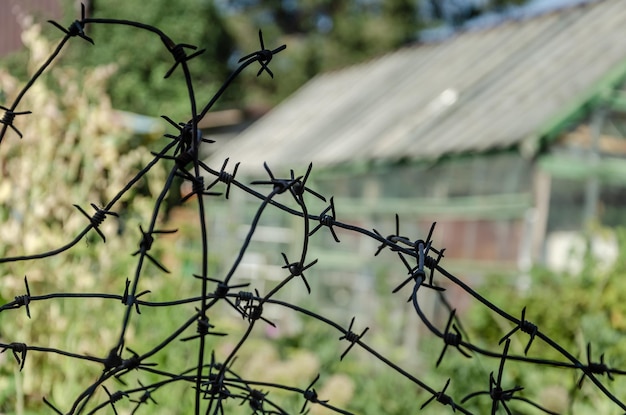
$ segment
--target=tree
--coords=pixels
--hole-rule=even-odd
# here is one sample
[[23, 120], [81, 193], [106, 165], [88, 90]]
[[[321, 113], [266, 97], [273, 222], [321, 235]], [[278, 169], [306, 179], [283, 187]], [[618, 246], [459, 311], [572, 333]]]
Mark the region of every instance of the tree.
[[251, 1], [228, 1], [221, 11], [227, 15], [238, 44], [247, 49], [253, 48], [256, 41], [254, 32], [259, 26], [271, 37], [278, 37], [277, 43], [287, 43], [289, 51], [275, 67], [280, 74], [281, 83], [272, 83], [267, 80], [253, 81], [248, 74], [245, 90], [248, 94], [248, 101], [262, 100], [271, 95], [272, 103], [282, 99], [293, 92], [305, 82], [318, 73], [351, 65], [394, 50], [417, 39], [417, 35], [422, 26], [415, 0], [366, 1], [348, 0], [308, 0], [299, 2], [287, 0]]
[[[86, 27], [87, 32], [97, 45], [97, 49], [87, 42], [74, 42], [62, 59], [62, 64], [67, 66], [90, 67], [114, 62], [118, 68], [117, 73], [112, 77], [109, 90], [114, 108], [149, 114], [168, 114], [174, 117], [189, 113], [189, 102], [185, 92], [182, 73], [175, 72], [170, 79], [163, 79], [172, 64], [171, 57], [158, 42], [153, 42], [153, 34], [140, 32], [118, 25], [102, 26]], [[100, 18], [135, 19], [139, 17], [147, 24], [165, 28], [167, 33], [175, 42], [191, 44], [206, 51], [190, 62], [192, 76], [199, 81], [198, 98], [211, 95], [230, 73], [228, 62], [235, 49], [235, 45], [226, 23], [214, 5], [212, 1], [180, 0], [174, 5], [169, 0], [153, 0], [149, 4], [119, 0], [111, 0], [100, 2], [92, 2], [93, 17]], [[237, 91], [231, 89], [221, 102], [222, 107], [236, 106]], [[137, 44], [142, 45], [143, 53], [137, 54]], [[70, 22], [61, 22], [62, 27]], [[201, 26], [196, 22], [205, 22]]]
[[422, 0], [425, 19], [432, 21], [439, 21], [456, 27], [461, 26], [467, 21], [486, 13], [499, 13], [511, 6], [520, 6], [529, 0], [490, 0], [486, 1], [482, 0]]
[[[457, 26], [481, 13], [500, 10], [507, 5], [518, 4], [526, 0], [492, 0], [486, 3], [475, 0], [269, 0], [228, 0], [219, 2], [212, 0], [179, 0], [175, 6], [168, 0], [154, 0], [149, 5], [121, 0], [91, 1], [88, 5], [93, 17], [131, 19], [140, 16], [145, 23], [166, 28], [167, 34], [177, 42], [192, 44], [206, 51], [191, 62], [192, 77], [200, 81], [196, 97], [210, 96], [230, 73], [237, 59], [258, 46], [258, 30], [262, 29], [266, 40], [287, 44], [289, 52], [273, 67], [281, 82], [273, 82], [269, 79], [257, 79], [255, 73], [246, 73], [217, 104], [219, 108], [274, 105], [292, 93], [318, 73], [359, 63], [418, 41], [420, 32], [425, 26], [441, 23]], [[73, 42], [62, 61], [64, 65], [82, 68], [111, 63], [118, 65], [118, 71], [112, 78], [109, 90], [114, 107], [139, 113], [181, 116], [187, 112], [189, 103], [184, 91], [182, 74], [176, 73], [168, 80], [162, 78], [172, 65], [171, 56], [150, 39], [151, 33], [136, 33], [130, 27], [89, 27], [85, 29], [97, 44], [97, 48], [86, 42]], [[65, 0], [67, 15], [76, 14], [75, 1]], [[50, 25], [46, 32], [51, 36], [58, 36], [58, 31]], [[136, 54], [136, 44], [142, 44], [143, 54]], [[15, 69], [20, 67], [14, 58], [10, 66]], [[151, 62], [147, 56], [158, 56]], [[189, 23], [203, 21], [203, 25]]]

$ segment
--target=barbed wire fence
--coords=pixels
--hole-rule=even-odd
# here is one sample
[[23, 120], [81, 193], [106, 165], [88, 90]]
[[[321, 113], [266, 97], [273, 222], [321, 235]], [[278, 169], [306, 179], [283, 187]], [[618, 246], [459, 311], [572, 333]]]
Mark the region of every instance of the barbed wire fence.
[[[315, 388], [320, 373], [307, 385], [291, 385], [265, 382], [245, 378], [232, 369], [232, 364], [258, 325], [275, 325], [264, 313], [266, 305], [281, 307], [306, 316], [337, 331], [338, 341], [346, 346], [338, 357], [342, 361], [357, 346], [430, 396], [426, 401], [414, 404], [416, 411], [436, 402], [452, 412], [472, 414], [463, 404], [484, 394], [491, 402], [491, 413], [513, 413], [509, 406], [517, 400], [549, 414], [555, 414], [522, 394], [523, 385], [508, 387], [503, 380], [507, 362], [516, 361], [534, 367], [556, 367], [579, 373], [581, 383], [587, 378], [609, 400], [626, 412], [626, 404], [609, 390], [601, 378], [612, 379], [626, 371], [608, 366], [602, 354], [598, 360], [592, 356], [591, 345], [587, 345], [587, 362], [582, 362], [527, 318], [525, 308], [516, 316], [498, 307], [443, 267], [444, 248], [436, 248], [433, 243], [436, 228], [434, 222], [426, 236], [403, 236], [398, 215], [394, 231], [388, 235], [342, 222], [337, 216], [333, 197], [328, 198], [306, 185], [314, 167], [310, 164], [301, 176], [292, 171], [288, 177], [277, 177], [268, 165], [264, 163], [267, 179], [246, 184], [236, 179], [238, 164], [228, 172], [227, 160], [218, 168], [205, 164], [199, 157], [201, 146], [214, 145], [212, 140], [204, 138], [198, 124], [239, 74], [250, 65], [260, 64], [257, 74], [275, 77], [269, 65], [274, 56], [286, 49], [285, 45], [270, 49], [259, 30], [260, 49], [240, 59], [238, 67], [204, 106], [197, 106], [188, 62], [204, 52], [193, 45], [175, 42], [158, 28], [135, 21], [87, 17], [83, 14], [66, 28], [54, 21], [49, 22], [65, 34], [58, 45], [10, 105], [0, 107], [5, 112], [1, 120], [0, 141], [23, 137], [14, 121], [37, 114], [19, 106], [23, 98], [73, 37], [94, 44], [84, 30], [90, 25], [124, 25], [155, 34], [172, 56], [173, 63], [165, 78], [179, 70], [183, 72], [190, 103], [190, 116], [187, 121], [179, 122], [162, 115], [175, 131], [165, 136], [168, 140], [147, 164], [104, 206], [90, 205], [96, 213], [90, 214], [80, 206], [89, 200], [74, 201], [77, 213], [86, 217], [87, 224], [75, 238], [63, 246], [37, 254], [0, 258], [0, 264], [48, 258], [72, 249], [93, 229], [105, 244], [107, 235], [99, 227], [109, 216], [119, 216], [115, 210], [122, 197], [158, 163], [170, 166], [166, 181], [154, 203], [151, 217], [144, 219], [137, 251], [131, 252], [136, 258], [135, 274], [125, 280], [124, 293], [33, 293], [25, 276], [24, 291], [0, 308], [0, 312], [10, 313], [23, 308], [30, 319], [30, 309], [40, 303], [70, 298], [86, 301], [95, 298], [123, 304], [124, 312], [119, 325], [119, 334], [106, 355], [98, 357], [50, 347], [21, 343], [18, 336], [9, 343], [0, 343], [3, 352], [10, 351], [21, 371], [31, 353], [59, 354], [82, 364], [100, 365], [102, 373], [76, 397], [69, 408], [60, 408], [47, 398], [42, 398], [51, 411], [60, 414], [91, 414], [111, 410], [115, 413], [120, 405], [128, 405], [134, 413], [151, 403], [156, 405], [158, 394], [174, 383], [187, 385], [194, 390], [195, 414], [225, 414], [228, 402], [247, 403], [253, 414], [293, 414], [272, 399], [272, 390], [283, 390], [300, 396], [302, 405], [299, 412], [306, 413], [312, 405], [320, 405], [342, 414], [350, 413], [319, 396]], [[446, 393], [455, 380], [449, 378], [442, 389], [428, 384], [369, 345], [367, 339], [368, 327], [363, 327], [354, 318], [342, 324], [304, 307], [277, 299], [275, 295], [288, 284], [298, 284], [310, 294], [311, 287], [305, 274], [320, 260], [309, 256], [309, 242], [318, 232], [329, 232], [336, 243], [341, 243], [335, 229], [353, 232], [376, 241], [379, 245], [373, 256], [389, 249], [409, 275], [392, 291], [395, 295], [410, 286], [409, 301], [424, 326], [443, 343], [435, 366], [439, 366], [452, 348], [467, 358], [477, 355], [500, 360], [498, 371], [490, 374], [485, 386], [463, 398]], [[149, 292], [138, 289], [148, 261], [165, 273], [170, 272], [150, 250], [159, 235], [174, 233], [175, 229], [159, 229], [158, 214], [177, 177], [189, 182], [192, 190], [182, 201], [195, 197], [202, 258], [199, 274], [194, 274], [198, 287], [196, 296], [163, 302], [149, 301]], [[237, 281], [235, 275], [264, 214], [269, 208], [300, 219], [304, 228], [301, 237], [300, 254], [295, 260], [282, 253], [284, 277], [265, 293]], [[209, 275], [209, 252], [206, 207], [214, 198], [228, 198], [232, 191], [243, 192], [258, 200], [258, 208], [235, 259], [223, 276]], [[455, 310], [448, 306], [450, 314], [445, 327], [440, 328], [426, 316], [418, 299], [418, 292], [425, 291], [446, 301], [441, 279], [456, 285], [497, 315], [511, 323], [512, 327], [491, 350], [482, 348], [469, 341]], [[143, 353], [135, 353], [126, 340], [133, 320], [146, 318], [139, 310], [146, 307], [174, 307], [191, 303], [195, 309], [177, 329], [162, 335], [160, 343]], [[215, 331], [214, 321], [218, 303], [224, 305], [240, 315], [248, 325], [230, 352], [218, 362], [215, 350], [208, 350], [208, 338], [233, 334]], [[197, 364], [189, 368], [157, 366], [150, 358], [167, 349], [175, 349], [179, 342], [197, 342]], [[535, 341], [542, 341], [561, 356], [560, 360], [536, 358], [527, 355]], [[129, 387], [124, 380], [130, 372], [158, 375], [161, 381]], [[513, 336], [528, 336], [523, 356], [509, 353], [510, 341]], [[327, 205], [320, 213], [309, 212], [308, 203], [313, 198]], [[95, 394], [102, 389], [108, 398], [96, 403]], [[195, 325], [197, 334], [185, 337], [183, 333]], [[123, 387], [113, 390], [113, 380], [118, 380]]]

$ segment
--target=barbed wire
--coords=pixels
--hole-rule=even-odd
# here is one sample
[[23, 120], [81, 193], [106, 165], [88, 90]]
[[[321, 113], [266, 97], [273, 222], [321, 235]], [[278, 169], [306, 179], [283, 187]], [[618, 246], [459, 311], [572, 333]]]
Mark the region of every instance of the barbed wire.
[[[106, 236], [100, 226], [110, 216], [118, 216], [114, 209], [122, 197], [158, 163], [171, 164], [166, 181], [154, 203], [151, 217], [139, 228], [141, 235], [137, 250], [131, 253], [137, 260], [133, 278], [126, 278], [122, 294], [97, 293], [32, 293], [25, 275], [23, 294], [0, 306], [0, 313], [24, 308], [29, 319], [37, 303], [65, 299], [81, 301], [95, 298], [122, 304], [124, 311], [119, 327], [119, 335], [106, 356], [96, 357], [50, 347], [24, 344], [17, 339], [9, 343], [0, 343], [2, 353], [10, 350], [21, 372], [32, 353], [56, 354], [101, 368], [101, 375], [74, 399], [72, 405], [63, 411], [44, 396], [43, 401], [56, 414], [94, 414], [110, 408], [117, 415], [117, 405], [128, 403], [133, 414], [149, 406], [158, 405], [158, 392], [175, 382], [194, 388], [195, 414], [224, 414], [226, 401], [248, 405], [253, 414], [290, 414], [272, 399], [274, 391], [282, 390], [300, 396], [302, 404], [299, 413], [307, 413], [311, 405], [320, 405], [340, 414], [350, 414], [319, 395], [314, 386], [320, 378], [320, 373], [305, 387], [247, 379], [234, 371], [232, 365], [257, 324], [276, 325], [265, 313], [265, 305], [282, 307], [312, 319], [338, 332], [337, 342], [346, 346], [337, 359], [344, 360], [353, 348], [358, 347], [430, 395], [429, 399], [416, 405], [416, 410], [436, 402], [455, 412], [471, 414], [462, 404], [485, 394], [492, 401], [491, 414], [495, 415], [501, 407], [510, 415], [509, 403], [519, 400], [549, 414], [555, 413], [521, 395], [523, 384], [505, 390], [503, 383], [506, 361], [516, 361], [531, 365], [556, 367], [577, 372], [580, 376], [579, 387], [586, 378], [607, 398], [626, 411], [624, 402], [611, 393], [599, 377], [605, 376], [610, 380], [626, 371], [607, 366], [602, 353], [598, 361], [592, 360], [591, 345], [587, 346], [587, 362], [582, 362], [526, 318], [525, 306], [518, 318], [500, 308], [442, 267], [445, 249], [433, 247], [434, 222], [425, 239], [401, 235], [400, 217], [395, 215], [395, 232], [385, 237], [378, 231], [359, 227], [338, 220], [333, 196], [328, 198], [306, 185], [314, 165], [309, 165], [302, 176], [290, 171], [289, 177], [280, 178], [264, 163], [268, 179], [255, 181], [248, 185], [236, 179], [239, 162], [227, 173], [228, 158], [217, 170], [199, 160], [200, 147], [214, 142], [202, 137], [198, 124], [237, 76], [247, 67], [255, 63], [260, 65], [257, 76], [266, 73], [273, 78], [269, 64], [287, 45], [268, 49], [259, 30], [260, 49], [241, 58], [237, 68], [202, 109], [198, 110], [188, 62], [205, 51], [189, 44], [176, 43], [158, 28], [135, 21], [86, 17], [83, 5], [81, 17], [66, 28], [54, 21], [49, 22], [65, 34], [56, 48], [25, 85], [10, 105], [0, 107], [5, 112], [1, 121], [0, 144], [10, 128], [20, 139], [23, 135], [14, 124], [16, 116], [37, 115], [27, 109], [18, 108], [24, 96], [72, 38], [77, 37], [98, 46], [84, 31], [90, 25], [125, 25], [156, 34], [173, 57], [174, 64], [163, 76], [168, 79], [178, 69], [183, 72], [190, 104], [190, 119], [185, 122], [177, 122], [165, 115], [161, 115], [176, 131], [164, 136], [171, 141], [153, 153], [154, 157], [103, 208], [85, 200], [73, 205], [89, 221], [84, 229], [65, 245], [37, 254], [0, 258], [0, 263], [28, 261], [54, 256], [71, 249], [93, 229], [105, 244]], [[302, 306], [276, 299], [275, 295], [296, 278], [309, 294], [312, 289], [304, 273], [319, 262], [309, 257], [309, 242], [315, 235], [326, 230], [338, 244], [336, 228], [356, 233], [379, 243], [373, 257], [388, 248], [409, 274], [393, 291], [393, 295], [412, 285], [409, 301], [424, 326], [444, 343], [435, 367], [454, 349], [467, 358], [478, 355], [500, 360], [498, 375], [490, 374], [488, 390], [476, 391], [459, 400], [446, 392], [454, 380], [448, 379], [441, 390], [431, 386], [369, 345], [365, 338], [370, 327], [363, 327], [354, 317], [342, 324]], [[193, 276], [200, 281], [199, 295], [162, 302], [149, 301], [150, 290], [138, 291], [147, 261], [164, 273], [170, 272], [150, 250], [155, 239], [165, 233], [176, 233], [175, 229], [157, 229], [157, 217], [176, 177], [192, 182], [192, 193], [183, 197], [182, 202], [196, 196], [201, 244], [201, 273]], [[303, 223], [300, 253], [295, 260], [282, 253], [284, 277], [265, 293], [244, 290], [249, 284], [232, 282], [266, 209], [270, 207], [301, 219]], [[205, 202], [217, 197], [229, 198], [234, 188], [256, 198], [260, 203], [236, 258], [221, 279], [208, 276], [209, 253]], [[514, 325], [491, 351], [469, 341], [458, 315], [445, 298], [441, 277], [459, 287], [490, 310]], [[175, 307], [193, 303], [196, 310], [171, 333], [161, 333], [162, 340], [148, 351], [139, 354], [125, 345], [131, 320], [141, 318], [141, 308]], [[217, 362], [214, 350], [206, 357], [207, 336], [221, 337], [229, 333], [217, 331], [211, 321], [211, 313], [218, 304], [225, 304], [248, 322], [245, 331], [222, 362]], [[178, 341], [197, 342], [197, 363], [191, 368], [161, 368], [149, 359], [164, 349], [175, 349]], [[441, 329], [423, 313], [417, 294], [423, 286], [441, 299], [450, 311], [445, 328]], [[562, 356], [562, 360], [544, 359], [527, 356], [530, 349], [539, 339]], [[131, 372], [157, 375], [164, 380], [130, 387], [125, 380]], [[522, 334], [529, 336], [522, 356], [509, 354], [510, 340]], [[309, 212], [308, 201], [311, 197], [328, 204], [318, 216]], [[119, 380], [124, 387], [112, 392], [104, 383], [111, 379]], [[89, 405], [100, 388], [108, 398]], [[90, 203], [95, 212], [92, 216], [78, 204]], [[197, 334], [181, 337], [195, 323]], [[278, 197], [289, 197], [296, 207], [280, 201]], [[224, 192], [214, 192], [223, 183]]]

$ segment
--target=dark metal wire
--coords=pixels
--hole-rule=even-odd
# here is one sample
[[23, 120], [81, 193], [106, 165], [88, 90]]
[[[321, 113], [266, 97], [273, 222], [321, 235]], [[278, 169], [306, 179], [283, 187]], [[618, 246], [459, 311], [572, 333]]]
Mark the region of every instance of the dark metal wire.
[[[0, 144], [9, 128], [21, 138], [22, 134], [14, 124], [16, 116], [30, 114], [28, 110], [16, 111], [24, 96], [72, 38], [77, 37], [94, 44], [85, 31], [89, 25], [124, 25], [156, 34], [172, 56], [174, 63], [164, 76], [171, 77], [179, 67], [185, 80], [190, 106], [190, 120], [178, 124], [166, 115], [161, 115], [177, 132], [164, 135], [171, 141], [103, 207], [90, 204], [96, 212], [91, 216], [78, 204], [73, 205], [90, 222], [74, 239], [62, 247], [34, 255], [0, 258], [0, 263], [34, 260], [57, 255], [71, 249], [93, 228], [105, 244], [107, 238], [99, 227], [107, 216], [118, 216], [111, 209], [155, 164], [173, 162], [166, 181], [155, 201], [151, 217], [140, 228], [139, 249], [131, 254], [138, 258], [133, 278], [126, 279], [123, 294], [97, 293], [52, 293], [33, 295], [25, 276], [25, 293], [0, 306], [0, 313], [24, 307], [28, 318], [35, 303], [62, 299], [84, 300], [96, 298], [122, 303], [124, 310], [117, 339], [112, 339], [108, 354], [102, 358], [49, 347], [30, 345], [17, 341], [0, 344], [1, 352], [11, 351], [21, 371], [25, 367], [28, 352], [56, 354], [78, 361], [93, 362], [103, 367], [101, 375], [75, 398], [66, 414], [97, 413], [110, 408], [117, 415], [117, 406], [130, 403], [133, 414], [150, 405], [158, 405], [157, 395], [174, 383], [185, 383], [195, 390], [195, 414], [224, 414], [226, 403], [247, 404], [253, 414], [293, 414], [272, 400], [272, 390], [289, 391], [302, 397], [300, 413], [305, 413], [310, 405], [320, 405], [343, 415], [351, 412], [334, 406], [318, 394], [314, 387], [321, 373], [304, 389], [293, 386], [245, 379], [232, 370], [232, 365], [259, 321], [275, 325], [264, 316], [265, 306], [283, 307], [303, 315], [340, 332], [339, 340], [349, 343], [338, 359], [342, 360], [356, 346], [431, 396], [417, 410], [436, 402], [456, 413], [472, 414], [461, 404], [477, 396], [488, 395], [492, 401], [492, 415], [501, 407], [510, 415], [507, 402], [517, 400], [525, 402], [549, 414], [554, 414], [525, 397], [517, 396], [524, 386], [502, 389], [505, 363], [514, 360], [528, 365], [551, 366], [580, 373], [579, 386], [587, 377], [605, 397], [626, 411], [626, 405], [600, 381], [599, 376], [606, 375], [609, 380], [626, 372], [606, 365], [603, 353], [597, 362], [591, 359], [591, 345], [587, 345], [587, 364], [581, 362], [526, 318], [526, 308], [522, 309], [520, 320], [498, 307], [441, 266], [445, 250], [433, 247], [434, 222], [424, 240], [401, 235], [400, 217], [396, 214], [394, 233], [384, 237], [376, 230], [371, 231], [338, 220], [333, 197], [319, 215], [310, 214], [306, 198], [313, 197], [326, 202], [327, 198], [306, 185], [314, 166], [309, 165], [304, 175], [297, 176], [292, 169], [288, 178], [278, 178], [264, 162], [269, 179], [245, 184], [236, 179], [239, 162], [227, 173], [228, 158], [215, 170], [198, 159], [200, 146], [214, 143], [202, 137], [198, 124], [230, 85], [245, 68], [257, 61], [260, 65], [257, 75], [265, 74], [275, 77], [269, 65], [275, 55], [285, 49], [285, 44], [273, 49], [267, 48], [259, 30], [260, 49], [241, 58], [239, 66], [201, 109], [197, 107], [188, 61], [204, 52], [193, 45], [175, 42], [158, 28], [131, 20], [86, 18], [83, 7], [81, 17], [66, 28], [55, 22], [50, 22], [65, 35], [50, 56], [22, 89], [12, 104], [0, 107], [5, 112], [1, 121]], [[394, 293], [413, 283], [410, 300], [417, 315], [428, 330], [443, 341], [443, 348], [434, 366], [439, 366], [450, 347], [467, 357], [478, 355], [501, 360], [497, 376], [489, 375], [489, 391], [475, 392], [458, 401], [447, 391], [455, 380], [448, 379], [441, 390], [435, 389], [367, 344], [363, 339], [370, 327], [354, 332], [354, 316], [347, 328], [315, 311], [275, 298], [277, 294], [294, 279], [300, 279], [308, 294], [312, 288], [304, 273], [319, 262], [308, 258], [309, 240], [318, 232], [328, 231], [336, 243], [340, 243], [335, 229], [357, 233], [380, 243], [374, 256], [389, 248], [410, 275], [394, 289]], [[199, 295], [160, 302], [147, 301], [150, 291], [139, 291], [139, 283], [144, 273], [146, 260], [165, 272], [170, 272], [150, 251], [156, 235], [175, 231], [157, 229], [157, 219], [164, 199], [177, 175], [192, 182], [193, 190], [184, 200], [196, 196], [202, 252]], [[281, 253], [287, 275], [266, 293], [247, 291], [231, 292], [249, 285], [231, 283], [258, 227], [262, 214], [270, 207], [302, 219], [304, 226], [299, 258], [290, 260], [285, 253]], [[260, 203], [237, 256], [228, 270], [221, 278], [208, 277], [209, 253], [205, 199], [222, 194], [208, 191], [220, 183], [225, 184], [225, 199], [234, 188], [258, 199]], [[484, 349], [470, 342], [455, 310], [449, 304], [450, 316], [443, 331], [427, 317], [421, 308], [417, 293], [421, 287], [426, 287], [446, 302], [442, 286], [435, 281], [436, 274], [459, 287], [497, 315], [511, 323], [514, 327], [500, 339], [505, 348], [502, 352]], [[127, 332], [133, 319], [140, 318], [140, 307], [175, 307], [195, 303], [195, 311], [171, 333], [162, 333], [162, 340], [141, 354], [126, 346]], [[224, 336], [210, 322], [210, 312], [219, 303], [226, 303], [247, 321], [247, 328], [221, 363], [217, 363], [214, 349], [207, 364], [205, 354], [207, 336]], [[190, 340], [197, 340], [197, 365], [179, 372], [176, 368], [157, 368], [148, 359], [160, 352]], [[564, 357], [561, 361], [526, 356], [537, 338]], [[148, 373], [164, 380], [129, 388], [125, 380], [130, 372]], [[523, 356], [509, 355], [510, 339], [519, 332], [529, 336]], [[104, 390], [108, 399], [89, 405], [99, 387]], [[126, 387], [110, 393], [110, 379], [116, 379]], [[42, 399], [54, 413], [63, 414], [49, 399]], [[280, 197], [291, 197], [297, 208], [280, 201]], [[195, 335], [181, 337], [195, 323]], [[205, 187], [203, 173], [214, 177]], [[271, 185], [271, 191], [263, 193], [261, 185]]]

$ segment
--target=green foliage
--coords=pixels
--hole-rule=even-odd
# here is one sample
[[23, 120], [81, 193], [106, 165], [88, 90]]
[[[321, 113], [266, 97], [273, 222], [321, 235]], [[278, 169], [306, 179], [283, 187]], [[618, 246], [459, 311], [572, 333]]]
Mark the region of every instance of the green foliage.
[[[626, 268], [623, 261], [618, 261], [608, 269], [604, 269], [591, 258], [586, 258], [582, 272], [577, 275], [553, 272], [543, 268], [536, 268], [531, 272], [532, 283], [529, 291], [521, 291], [515, 279], [491, 277], [481, 291], [494, 303], [514, 315], [527, 306], [526, 319], [537, 325], [539, 329], [576, 356], [583, 363], [587, 363], [586, 346], [591, 343], [591, 362], [599, 362], [601, 353], [605, 355], [605, 361], [609, 367], [622, 368], [626, 363], [623, 351], [626, 347], [626, 300]], [[583, 389], [579, 391], [576, 385], [580, 378], [569, 371], [547, 367], [522, 370], [523, 366], [515, 363], [517, 384], [533, 385], [539, 396], [544, 389], [560, 387], [559, 399], [568, 402], [576, 401], [576, 410], [567, 409], [567, 413], [590, 413], [591, 408], [603, 405], [604, 397], [589, 381], [585, 382]], [[495, 344], [512, 327], [483, 306], [479, 305], [470, 313], [470, 319], [463, 320], [472, 330], [472, 341], [477, 341], [487, 347]], [[534, 340], [528, 356], [564, 361], [566, 360], [538, 338]], [[528, 335], [519, 332], [512, 337], [512, 352], [522, 354], [528, 340]], [[626, 229], [615, 230], [621, 251], [619, 257], [623, 259], [626, 254]], [[618, 375], [616, 381], [609, 384], [610, 390], [622, 391], [626, 384]], [[615, 413], [616, 408], [608, 406], [605, 413]]]
[[[114, 25], [88, 25], [86, 30], [97, 46], [74, 38], [61, 61], [63, 65], [82, 68], [114, 63], [118, 69], [111, 79], [108, 90], [115, 108], [156, 116], [165, 114], [174, 119], [189, 119], [190, 107], [182, 71], [179, 67], [169, 79], [163, 77], [175, 62], [156, 35], [126, 26]], [[211, 1], [180, 0], [173, 3], [168, 0], [155, 0], [148, 3], [111, 0], [97, 3], [92, 17], [136, 20], [161, 28], [175, 42], [195, 45], [200, 49], [205, 49], [204, 53], [190, 61], [190, 71], [195, 82], [197, 102], [204, 103], [209, 99], [230, 73], [228, 62], [235, 49], [234, 41], [224, 21]], [[239, 94], [236, 88], [230, 88], [218, 105], [229, 107], [237, 105], [236, 98]], [[188, 55], [194, 51], [187, 49]]]
[[[44, 252], [62, 246], [75, 237], [89, 222], [72, 204], [77, 203], [90, 214], [96, 213], [88, 204], [105, 205], [142, 168], [153, 158], [148, 149], [129, 147], [130, 134], [122, 129], [105, 91], [107, 81], [115, 68], [104, 66], [79, 72], [71, 68], [56, 68], [45, 74], [47, 82], [36, 83], [20, 103], [20, 108], [36, 109], [36, 113], [16, 118], [15, 124], [25, 136], [21, 140], [10, 130], [0, 146], [0, 155], [3, 179], [0, 183], [0, 215], [3, 227], [0, 236], [0, 256], [5, 257]], [[39, 261], [36, 268], [30, 262], [2, 263], [3, 292], [25, 292], [23, 279], [26, 274], [32, 295], [54, 292], [93, 292], [95, 287], [106, 292], [122, 292], [125, 278], [133, 272], [137, 262], [129, 255], [111, 255], [112, 252], [133, 252], [139, 238], [138, 221], [150, 216], [153, 199], [164, 181], [165, 171], [157, 165], [115, 207], [121, 218], [109, 218], [99, 227], [104, 234], [117, 236], [107, 241], [106, 249], [92, 249], [103, 243], [93, 231], [71, 251]], [[89, 321], [83, 317], [98, 315], [103, 306], [102, 300], [81, 301], [64, 300], [42, 306], [38, 303], [30, 304], [32, 320], [27, 322], [26, 313], [2, 314], [2, 333], [6, 338], [29, 344], [43, 344], [79, 353], [90, 351], [104, 356], [117, 328], [113, 328], [120, 315], [112, 311], [110, 320]], [[30, 353], [22, 374], [16, 374], [10, 352], [1, 355], [7, 363], [0, 366], [0, 412], [40, 409], [42, 392], [59, 403], [65, 403], [103, 370], [99, 364], [88, 363], [83, 367], [67, 358], [54, 358], [42, 353]], [[55, 47], [41, 36], [39, 24], [26, 30], [23, 37], [30, 53], [27, 70], [30, 77]], [[0, 70], [0, 87], [11, 103], [24, 83]], [[146, 289], [151, 289], [150, 280], [146, 278]]]
[[401, 0], [387, 1], [382, 5], [363, 5], [347, 0], [340, 1], [310, 0], [302, 2], [294, 2], [274, 0], [266, 2], [249, 2], [231, 11], [228, 17], [229, 24], [241, 50], [252, 50], [256, 42], [255, 29], [261, 26], [268, 35], [268, 39], [277, 39], [275, 43], [286, 43], [289, 50], [274, 67], [280, 82], [271, 83], [266, 80], [257, 81], [252, 74], [248, 74], [245, 83], [246, 103], [263, 102], [276, 103], [290, 94], [318, 73], [345, 67], [392, 51], [416, 38], [416, 34], [421, 26], [415, 1]]
[[[219, 108], [273, 105], [286, 97], [318, 73], [347, 66], [393, 50], [414, 39], [420, 25], [415, 1], [395, 0], [376, 6], [360, 6], [351, 1], [312, 0], [304, 2], [269, 1], [265, 2], [248, 2], [244, 5], [233, 4], [227, 11], [221, 14], [212, 1], [182, 0], [173, 5], [169, 0], [154, 0], [147, 7], [144, 3], [116, 0], [96, 3], [93, 18], [136, 19], [139, 15], [142, 22], [162, 28], [176, 42], [193, 44], [207, 51], [189, 63], [197, 87], [197, 102], [205, 102], [229, 74], [234, 60], [258, 48], [258, 30], [262, 28], [268, 47], [285, 43], [290, 50], [272, 68], [280, 82], [256, 77], [254, 71], [244, 74], [218, 103]], [[108, 90], [115, 108], [151, 115], [166, 114], [173, 118], [188, 118], [189, 105], [181, 71], [177, 71], [169, 80], [162, 79], [174, 61], [154, 35], [124, 27], [109, 25], [93, 25], [86, 28], [98, 47], [74, 39], [60, 63], [77, 68], [115, 63], [119, 69], [112, 77]], [[49, 35], [58, 38], [59, 32], [51, 31]], [[11, 61], [20, 62], [20, 57], [12, 57]]]
[[[331, 1], [326, 0], [288, 1], [283, 0], [222, 2], [220, 10], [211, 0], [179, 0], [175, 4], [167, 0], [153, 0], [149, 4], [119, 0], [94, 3], [93, 18], [133, 19], [162, 28], [175, 42], [195, 45], [206, 52], [189, 62], [196, 89], [196, 100], [202, 104], [213, 94], [230, 73], [236, 59], [258, 48], [258, 30], [263, 29], [268, 47], [285, 43], [290, 50], [272, 68], [280, 82], [256, 77], [254, 71], [244, 73], [240, 80], [228, 89], [216, 108], [251, 107], [275, 105], [317, 74], [362, 62], [414, 42], [421, 28], [434, 23], [425, 21], [419, 12], [417, 0], [400, 0], [359, 2], [351, 0]], [[85, 28], [97, 47], [75, 38], [61, 59], [61, 64], [69, 67], [82, 68], [114, 63], [118, 68], [107, 88], [115, 108], [155, 116], [165, 114], [175, 119], [188, 119], [190, 107], [181, 70], [176, 72], [167, 80], [162, 78], [173, 64], [173, 58], [162, 46], [155, 35], [116, 25], [95, 25]], [[21, 78], [25, 54], [17, 53], [4, 59], [3, 63]], [[484, 6], [484, 10], [520, 3], [526, 0], [500, 0]], [[72, 0], [64, 0], [66, 16], [74, 16], [77, 4]], [[60, 32], [50, 25], [44, 29], [49, 39], [60, 39]], [[430, 0], [431, 8], [442, 8], [445, 1]], [[64, 26], [71, 22], [69, 18], [60, 23]]]

